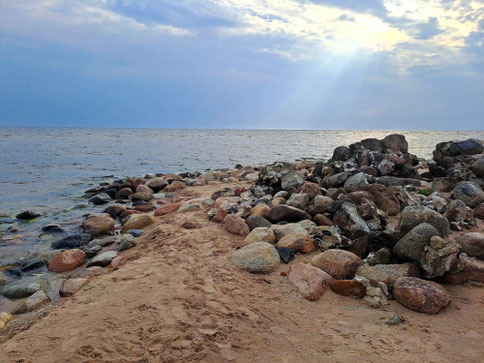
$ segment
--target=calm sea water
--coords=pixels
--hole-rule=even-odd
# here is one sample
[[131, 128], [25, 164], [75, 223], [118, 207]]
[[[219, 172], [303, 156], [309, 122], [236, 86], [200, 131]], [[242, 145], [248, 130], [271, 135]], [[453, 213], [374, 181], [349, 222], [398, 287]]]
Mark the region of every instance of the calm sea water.
[[148, 173], [200, 170], [233, 166], [238, 163], [245, 165], [256, 165], [281, 160], [291, 161], [302, 158], [325, 159], [331, 157], [334, 148], [341, 145], [348, 145], [364, 138], [372, 137], [381, 138], [392, 132], [400, 132], [406, 135], [411, 152], [425, 158], [431, 158], [432, 151], [438, 142], [473, 137], [484, 139], [484, 132], [404, 131], [266, 131], [244, 130], [176, 130], [154, 129], [93, 129], [71, 128], [0, 128], [0, 213], [12, 214], [28, 207], [47, 210], [72, 207], [74, 197], [78, 196], [88, 185], [108, 176], [142, 176]]

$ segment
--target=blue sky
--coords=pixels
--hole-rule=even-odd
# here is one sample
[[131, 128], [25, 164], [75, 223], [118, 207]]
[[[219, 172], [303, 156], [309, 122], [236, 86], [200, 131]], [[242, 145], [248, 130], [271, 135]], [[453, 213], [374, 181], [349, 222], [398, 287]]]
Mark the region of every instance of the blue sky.
[[140, 0], [0, 0], [0, 125], [26, 126], [146, 127], [192, 128], [346, 129], [484, 129], [484, 2], [480, 0]]

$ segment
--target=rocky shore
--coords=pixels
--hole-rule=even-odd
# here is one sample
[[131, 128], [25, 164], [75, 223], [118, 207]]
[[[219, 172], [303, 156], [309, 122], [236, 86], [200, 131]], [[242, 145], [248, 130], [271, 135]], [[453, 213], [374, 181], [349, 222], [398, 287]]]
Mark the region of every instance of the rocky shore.
[[[437, 144], [431, 160], [423, 160], [409, 153], [405, 135], [392, 134], [381, 140], [366, 139], [351, 145], [337, 147], [329, 161], [278, 162], [262, 166], [237, 166], [231, 169], [175, 174], [160, 174], [105, 183], [85, 192], [90, 206], [102, 207], [103, 213], [86, 214], [76, 233], [67, 233], [61, 225], [47, 224], [39, 232], [56, 236], [49, 251], [30, 260], [2, 267], [0, 292], [8, 301], [8, 310], [0, 314], [0, 341], [7, 341], [56, 308], [59, 304], [80, 294], [99, 278], [129, 266], [136, 259], [142, 259], [146, 244], [152, 250], [169, 243], [170, 233], [188, 236], [208, 227], [227, 241], [221, 251], [202, 249], [200, 255], [220, 254], [223, 259], [220, 269], [233, 269], [260, 283], [261, 279], [278, 278], [278, 284], [296, 293], [295, 298], [318, 304], [331, 292], [339, 296], [332, 303], [346, 303], [353, 298], [362, 306], [383, 311], [396, 302], [410, 311], [432, 315], [447, 311], [455, 296], [449, 292], [455, 285], [472, 284], [481, 296], [484, 277], [484, 142], [480, 140], [449, 141]], [[9, 226], [1, 237], [5, 241], [13, 240], [23, 223], [39, 216], [35, 211], [19, 211], [15, 221], [3, 219]], [[173, 356], [178, 360], [193, 339], [177, 337], [168, 344], [180, 352]], [[388, 326], [404, 324], [403, 314], [393, 314], [386, 319]], [[159, 258], [169, 259], [171, 254], [163, 252]], [[170, 227], [171, 218], [176, 218], [178, 225]], [[114, 300], [117, 293], [110, 291]]]

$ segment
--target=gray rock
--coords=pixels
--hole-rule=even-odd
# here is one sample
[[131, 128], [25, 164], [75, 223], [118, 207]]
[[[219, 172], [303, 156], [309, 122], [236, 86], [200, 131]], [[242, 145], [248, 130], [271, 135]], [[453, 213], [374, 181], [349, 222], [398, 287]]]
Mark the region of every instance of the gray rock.
[[407, 206], [402, 210], [397, 228], [400, 237], [402, 237], [421, 223], [426, 223], [430, 224], [436, 228], [440, 236], [444, 238], [448, 236], [450, 232], [450, 225], [448, 220], [443, 216], [437, 212], [425, 206]]
[[126, 234], [130, 234], [134, 237], [140, 237], [144, 232], [144, 230], [142, 229], [131, 229], [126, 232]]
[[85, 233], [81, 234], [77, 234], [65, 237], [60, 240], [53, 243], [52, 242], [51, 248], [56, 249], [72, 249], [81, 247], [85, 245], [90, 242], [93, 238], [93, 236], [89, 234]]
[[438, 236], [439, 232], [431, 225], [427, 223], [421, 223], [408, 232], [393, 248], [393, 253], [398, 257], [404, 260], [413, 262], [419, 265], [421, 265], [425, 251], [425, 247], [430, 245], [430, 238], [433, 236]]
[[467, 211], [468, 209], [465, 203], [459, 199], [455, 199], [450, 202], [447, 206], [445, 210], [444, 216], [451, 222], [461, 222], [465, 220], [467, 215]]
[[337, 161], [346, 161], [350, 159], [351, 157], [351, 152], [349, 148], [344, 146], [340, 146], [336, 148], [335, 149], [333, 153], [332, 160]]
[[126, 233], [128, 234], [124, 234], [121, 238], [119, 246], [119, 251], [130, 249], [136, 246], [135, 238], [133, 235]]
[[24, 302], [17, 306], [13, 312], [13, 314], [21, 314], [29, 312], [34, 310], [41, 306], [50, 302], [50, 299], [44, 291], [40, 290], [33, 294]]
[[471, 165], [471, 169], [474, 174], [479, 177], [484, 177], [484, 158], [481, 158], [477, 160]]
[[316, 195], [313, 200], [312, 204], [308, 209], [308, 211], [311, 215], [322, 214], [326, 213], [331, 205], [334, 201], [332, 198], [325, 196], [320, 195]]
[[282, 176], [281, 181], [281, 188], [285, 190], [286, 190], [291, 187], [296, 187], [296, 188], [300, 186], [304, 183], [304, 177], [302, 173], [298, 171], [294, 170], [290, 171]]
[[84, 251], [87, 257], [90, 258], [96, 255], [102, 248], [102, 246], [101, 246], [94, 241], [91, 241], [91, 242], [81, 248], [82, 251]]
[[339, 226], [343, 230], [353, 239], [367, 235], [370, 231], [366, 222], [359, 215], [357, 211], [357, 207], [353, 204], [348, 202], [344, 202], [343, 204], [335, 214], [333, 220], [333, 222]]
[[286, 204], [287, 205], [303, 210], [306, 206], [308, 204], [309, 200], [310, 199], [308, 195], [304, 193], [293, 193], [287, 201]]
[[286, 205], [278, 205], [272, 208], [271, 208], [268, 215], [268, 219], [273, 222], [276, 223], [283, 221], [292, 222], [297, 222], [306, 219], [311, 219], [310, 215], [304, 211], [300, 209]]
[[344, 184], [344, 189], [348, 192], [352, 192], [358, 190], [360, 186], [368, 184], [367, 177], [366, 179], [366, 174], [362, 172], [360, 172], [356, 174], [347, 178]]
[[14, 299], [27, 297], [33, 295], [36, 291], [42, 290], [40, 284], [33, 282], [32, 283], [32, 279], [23, 279], [25, 280], [15, 281], [7, 284], [2, 287], [1, 292], [4, 296], [10, 299]]
[[104, 267], [108, 266], [115, 257], [117, 257], [117, 252], [115, 251], [108, 251], [100, 254], [93, 258], [87, 265], [87, 267], [95, 266], [99, 266]]
[[272, 223], [263, 217], [261, 216], [249, 216], [246, 220], [246, 224], [249, 226], [250, 230], [254, 230], [255, 228], [262, 227], [269, 227], [269, 229], [272, 225]]
[[290, 224], [276, 225], [271, 225], [271, 229], [274, 233], [276, 241], [278, 241], [285, 236], [289, 234], [294, 234], [305, 233], [309, 235], [309, 232], [301, 225], [297, 223], [288, 223]]
[[233, 253], [231, 260], [234, 265], [247, 271], [254, 273], [269, 273], [274, 271], [280, 266], [280, 257], [278, 251], [271, 244], [264, 242], [255, 242], [241, 248]]
[[473, 182], [462, 182], [453, 189], [450, 196], [454, 199], [458, 199], [464, 202], [469, 208], [474, 208], [482, 202], [484, 201], [484, 193], [480, 186]]
[[168, 185], [168, 183], [165, 179], [160, 177], [155, 177], [157, 178], [153, 178], [148, 181], [147, 181], [145, 185], [152, 189], [155, 192], [157, 192], [161, 190]]
[[467, 255], [471, 257], [475, 257], [481, 260], [484, 260], [484, 233], [474, 232], [470, 232], [456, 237], [457, 242], [461, 245], [462, 249]]
[[93, 204], [98, 205], [106, 204], [110, 202], [112, 200], [110, 196], [106, 193], [99, 193], [90, 198], [89, 199], [88, 201]]

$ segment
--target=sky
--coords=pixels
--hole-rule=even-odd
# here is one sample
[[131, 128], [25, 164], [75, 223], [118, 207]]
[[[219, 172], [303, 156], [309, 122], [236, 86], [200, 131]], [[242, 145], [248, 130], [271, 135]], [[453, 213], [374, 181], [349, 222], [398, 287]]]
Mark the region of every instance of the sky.
[[419, 129], [484, 130], [484, 0], [121, 0], [0, 0], [0, 126], [192, 128], [266, 129], [387, 129], [408, 130]]

